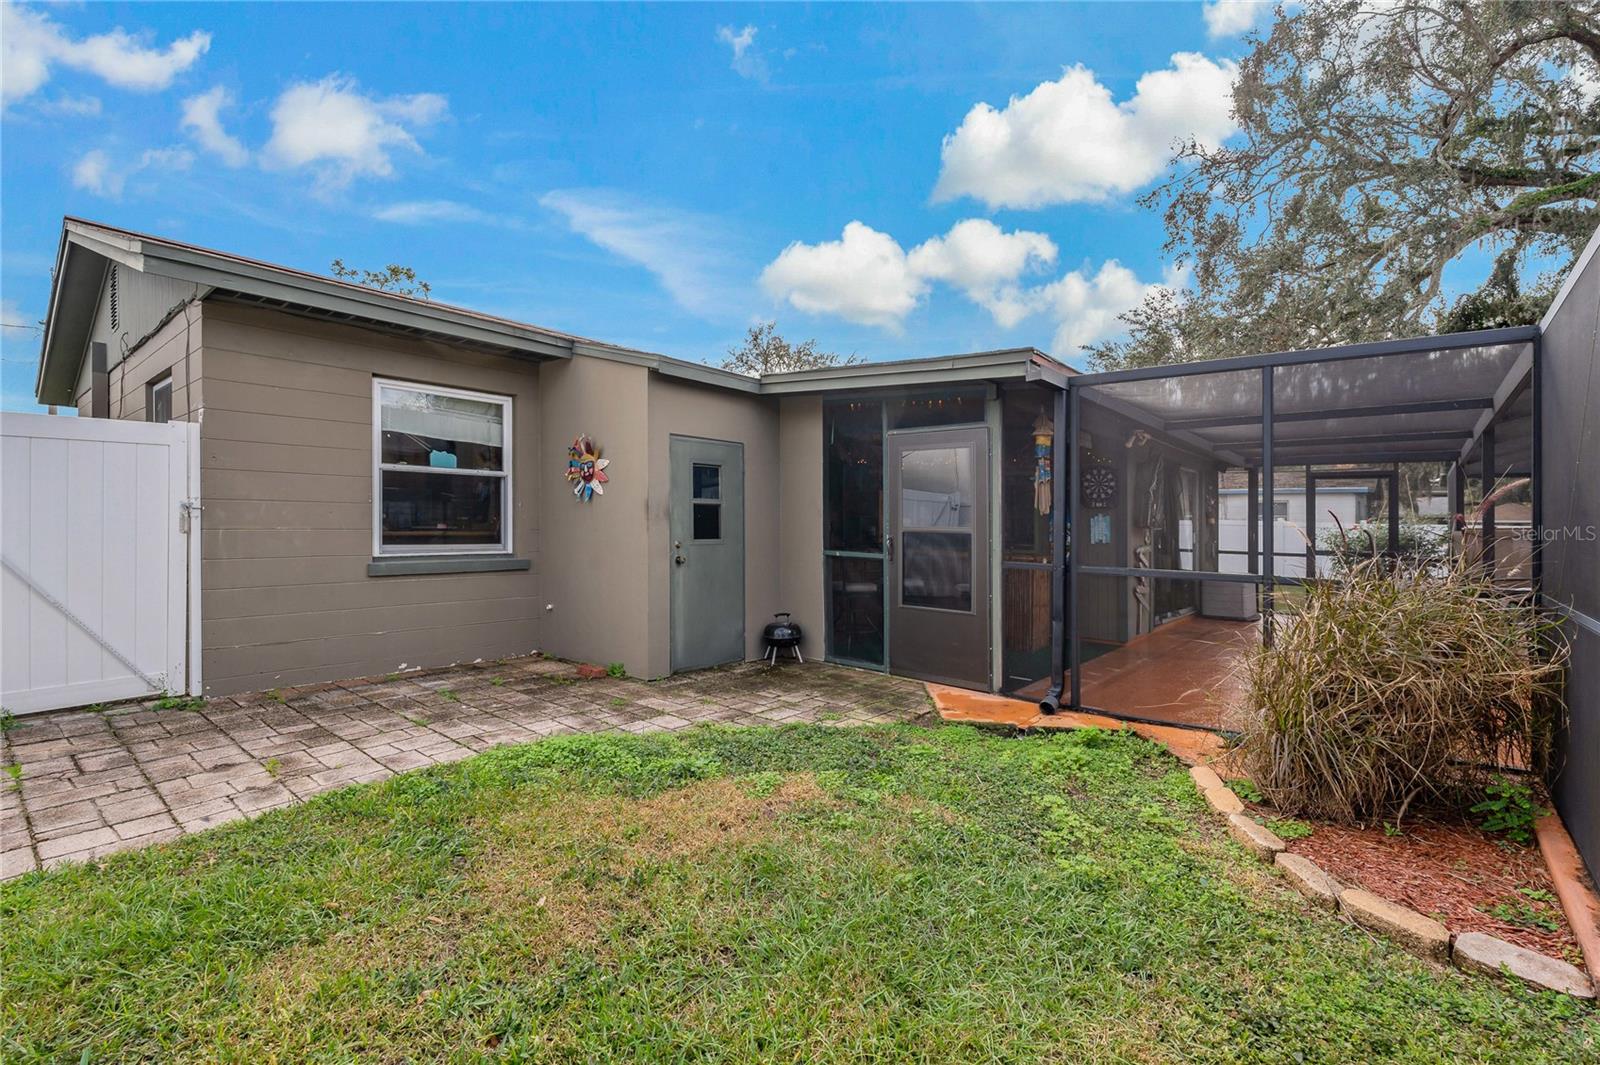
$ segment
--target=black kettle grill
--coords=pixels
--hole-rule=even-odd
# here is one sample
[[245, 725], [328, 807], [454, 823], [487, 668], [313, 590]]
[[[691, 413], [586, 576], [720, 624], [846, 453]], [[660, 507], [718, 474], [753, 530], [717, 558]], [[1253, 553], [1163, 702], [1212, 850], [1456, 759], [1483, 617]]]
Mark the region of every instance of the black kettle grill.
[[787, 612], [779, 612], [774, 615], [775, 620], [764, 627], [763, 638], [767, 648], [767, 658], [776, 666], [779, 649], [792, 650], [796, 659], [802, 663], [804, 662], [799, 646], [803, 636], [801, 626], [791, 620], [791, 615]]

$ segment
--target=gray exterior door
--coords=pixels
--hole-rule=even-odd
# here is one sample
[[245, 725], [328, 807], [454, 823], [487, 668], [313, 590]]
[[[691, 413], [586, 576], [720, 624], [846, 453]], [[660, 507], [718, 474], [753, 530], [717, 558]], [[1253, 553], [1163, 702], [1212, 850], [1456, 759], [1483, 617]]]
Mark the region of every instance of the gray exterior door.
[[889, 668], [893, 673], [983, 690], [991, 688], [989, 565], [988, 431], [984, 426], [890, 433], [888, 437], [888, 539], [890, 595]]
[[743, 446], [739, 443], [675, 436], [670, 441], [671, 484], [669, 505], [671, 544], [671, 665], [674, 673], [745, 659], [745, 595]]

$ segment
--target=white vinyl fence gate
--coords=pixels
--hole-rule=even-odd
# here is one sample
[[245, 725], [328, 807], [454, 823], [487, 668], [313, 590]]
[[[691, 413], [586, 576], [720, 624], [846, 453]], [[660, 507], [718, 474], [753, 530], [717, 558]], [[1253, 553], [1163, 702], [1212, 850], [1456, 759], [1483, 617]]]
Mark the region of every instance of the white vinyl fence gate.
[[9, 413], [0, 416], [0, 548], [0, 707], [16, 715], [160, 693], [200, 695], [200, 564], [198, 426], [185, 423], [157, 423]]

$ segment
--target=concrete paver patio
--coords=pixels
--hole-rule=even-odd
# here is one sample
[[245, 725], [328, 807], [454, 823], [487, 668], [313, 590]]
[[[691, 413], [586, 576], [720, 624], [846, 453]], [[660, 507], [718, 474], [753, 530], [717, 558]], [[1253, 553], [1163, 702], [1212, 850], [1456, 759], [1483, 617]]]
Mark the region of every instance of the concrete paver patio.
[[579, 679], [572, 663], [532, 656], [439, 671], [329, 683], [209, 699], [197, 709], [154, 709], [154, 701], [17, 719], [0, 736], [7, 777], [0, 780], [0, 879], [156, 843], [300, 801], [320, 792], [433, 764], [455, 761], [491, 747], [578, 732], [673, 730], [704, 722], [762, 725], [817, 721], [851, 724], [910, 720], [934, 711], [920, 682], [822, 664], [746, 664], [647, 682], [623, 678]]

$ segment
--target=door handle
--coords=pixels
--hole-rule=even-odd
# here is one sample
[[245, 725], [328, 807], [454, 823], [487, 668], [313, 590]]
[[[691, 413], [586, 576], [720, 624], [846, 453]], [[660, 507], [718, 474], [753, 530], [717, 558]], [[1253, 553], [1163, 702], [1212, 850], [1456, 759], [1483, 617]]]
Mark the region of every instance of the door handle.
[[894, 538], [892, 534], [884, 538], [886, 561], [891, 562], [894, 560]]
[[684, 565], [687, 561], [686, 557], [682, 554], [682, 541], [675, 541], [673, 545], [675, 553], [674, 562], [678, 565]]
[[684, 565], [687, 560], [685, 556], [681, 554], [675, 555], [674, 562], [678, 565]]

